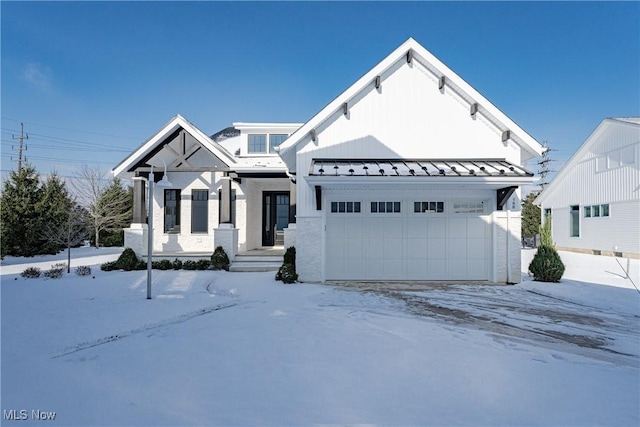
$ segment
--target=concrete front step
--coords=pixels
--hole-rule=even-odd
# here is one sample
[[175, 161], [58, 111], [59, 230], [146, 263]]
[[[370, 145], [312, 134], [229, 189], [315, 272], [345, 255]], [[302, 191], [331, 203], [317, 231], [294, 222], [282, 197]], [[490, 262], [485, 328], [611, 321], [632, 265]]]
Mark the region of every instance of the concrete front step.
[[231, 264], [229, 272], [254, 272], [277, 271], [283, 263], [283, 255], [251, 254], [244, 254], [242, 255], [237, 255]]

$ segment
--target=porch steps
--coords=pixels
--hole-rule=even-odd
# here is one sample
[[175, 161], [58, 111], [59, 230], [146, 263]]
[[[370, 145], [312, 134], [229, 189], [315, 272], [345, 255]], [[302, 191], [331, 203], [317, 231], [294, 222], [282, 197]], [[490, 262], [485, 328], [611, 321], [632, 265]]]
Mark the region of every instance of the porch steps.
[[277, 271], [283, 263], [283, 255], [268, 255], [238, 254], [231, 264], [229, 271], [232, 272], [256, 272]]

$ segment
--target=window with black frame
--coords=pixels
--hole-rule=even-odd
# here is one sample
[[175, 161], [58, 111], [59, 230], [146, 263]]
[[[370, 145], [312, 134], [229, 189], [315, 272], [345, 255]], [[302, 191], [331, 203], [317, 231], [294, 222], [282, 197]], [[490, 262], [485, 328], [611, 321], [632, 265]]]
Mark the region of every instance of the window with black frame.
[[180, 233], [180, 210], [181, 190], [175, 189], [165, 189], [164, 192], [165, 205], [164, 210], [164, 233]]
[[191, 195], [191, 233], [208, 233], [208, 190], [192, 190]]

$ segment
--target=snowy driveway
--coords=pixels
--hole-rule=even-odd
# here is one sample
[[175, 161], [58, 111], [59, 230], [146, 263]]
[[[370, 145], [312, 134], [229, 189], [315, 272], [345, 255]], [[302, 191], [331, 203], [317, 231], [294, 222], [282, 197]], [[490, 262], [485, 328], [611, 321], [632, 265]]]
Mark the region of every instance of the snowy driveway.
[[571, 302], [540, 294], [533, 290], [514, 287], [469, 285], [465, 286], [454, 285], [433, 288], [425, 292], [378, 291], [384, 295], [403, 301], [408, 311], [417, 315], [439, 320], [463, 327], [469, 327], [491, 333], [495, 340], [529, 343], [548, 348], [553, 348], [618, 364], [639, 367], [639, 353], [640, 319], [639, 315], [612, 312]]

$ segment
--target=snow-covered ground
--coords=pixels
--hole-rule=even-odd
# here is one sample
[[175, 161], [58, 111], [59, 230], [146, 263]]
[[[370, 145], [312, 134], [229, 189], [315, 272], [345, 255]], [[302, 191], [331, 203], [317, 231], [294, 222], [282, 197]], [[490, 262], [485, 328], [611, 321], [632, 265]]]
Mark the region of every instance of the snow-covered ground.
[[[534, 283], [525, 275], [518, 286], [434, 286], [412, 291], [382, 291], [309, 284], [286, 285], [273, 281], [273, 273], [244, 273], [177, 271], [153, 271], [153, 300], [146, 300], [146, 272], [101, 272], [96, 264], [117, 258], [117, 253], [80, 247], [74, 254], [72, 265], [94, 265], [92, 278], [70, 274], [59, 280], [23, 279], [18, 273], [37, 262], [43, 269], [66, 256], [3, 260], [1, 267], [1, 363], [3, 425], [44, 424], [34, 417], [56, 417], [45, 425], [309, 425], [323, 424], [418, 425], [606, 425], [636, 426], [640, 424], [640, 296], [615, 259], [560, 252], [568, 270], [561, 284]], [[640, 262], [631, 261], [631, 277], [637, 286], [640, 281]], [[524, 271], [535, 251], [522, 250]]]

